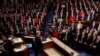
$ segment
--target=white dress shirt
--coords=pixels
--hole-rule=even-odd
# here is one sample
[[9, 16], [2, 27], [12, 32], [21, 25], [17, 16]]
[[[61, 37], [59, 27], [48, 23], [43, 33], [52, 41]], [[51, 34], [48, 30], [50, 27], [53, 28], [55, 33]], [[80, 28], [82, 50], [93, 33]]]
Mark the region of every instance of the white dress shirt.
[[100, 24], [98, 27], [98, 31], [100, 31]]
[[77, 29], [81, 29], [82, 28], [82, 24], [80, 23], [77, 24]]

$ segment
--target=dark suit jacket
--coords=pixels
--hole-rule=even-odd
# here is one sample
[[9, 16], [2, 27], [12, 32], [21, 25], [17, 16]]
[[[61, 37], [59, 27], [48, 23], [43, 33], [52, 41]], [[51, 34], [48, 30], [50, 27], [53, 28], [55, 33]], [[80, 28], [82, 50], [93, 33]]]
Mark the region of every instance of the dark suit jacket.
[[81, 33], [79, 33], [78, 37], [77, 35], [78, 33], [76, 31], [75, 40], [76, 38], [78, 42], [79, 41], [81, 37]]
[[6, 40], [4, 45], [3, 46], [6, 51], [14, 52], [13, 49], [13, 45], [11, 41], [7, 40]]
[[68, 40], [68, 41], [72, 42], [74, 40], [74, 36], [72, 32], [73, 31], [68, 32], [67, 36]]
[[83, 40], [82, 38], [82, 34], [80, 40], [81, 42], [81, 39], [83, 44], [85, 41], [86, 43], [86, 38], [87, 38], [85, 33], [85, 37], [84, 35]]
[[66, 34], [67, 33], [62, 33], [61, 32], [60, 37], [61, 35], [60, 40], [63, 40], [65, 38]]
[[100, 53], [100, 39], [99, 42], [96, 44], [97, 48], [96, 46], [97, 51], [99, 51]]
[[41, 40], [39, 36], [36, 36], [35, 39], [34, 45], [36, 50], [40, 50], [42, 48], [42, 44]]
[[86, 41], [87, 45], [88, 45], [92, 44], [93, 36], [88, 37], [90, 38], [87, 37]]

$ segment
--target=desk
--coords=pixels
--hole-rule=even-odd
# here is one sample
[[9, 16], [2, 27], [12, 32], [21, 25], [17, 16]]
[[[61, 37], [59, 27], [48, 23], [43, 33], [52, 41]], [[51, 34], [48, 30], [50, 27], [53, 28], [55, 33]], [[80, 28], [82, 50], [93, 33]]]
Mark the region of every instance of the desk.
[[36, 37], [30, 36], [24, 36], [24, 38], [33, 39]]
[[27, 45], [22, 45], [16, 48], [14, 48], [14, 52], [18, 52], [23, 51], [28, 48], [25, 46]]
[[14, 44], [20, 43], [24, 43], [24, 41], [20, 38], [16, 38], [12, 39], [12, 40]]
[[49, 38], [46, 38], [46, 40], [41, 42], [44, 44], [50, 42], [51, 42], [53, 41]]
[[43, 46], [43, 50], [44, 49], [52, 48], [53, 47], [53, 43], [51, 39], [50, 38], [46, 38], [46, 40], [42, 42]]
[[[26, 39], [25, 41], [33, 40], [31, 41], [35, 41], [35, 37], [33, 36], [24, 36], [24, 39]], [[28, 39], [30, 40], [28, 40], [27, 39]]]
[[14, 56], [28, 56], [28, 49], [22, 38], [14, 38], [15, 39], [12, 39], [13, 44], [14, 42], [14, 50], [13, 48], [14, 52]]
[[79, 56], [79, 54], [68, 46], [66, 45], [62, 42], [56, 38], [53, 38], [52, 36], [52, 41], [64, 50], [69, 53], [69, 54], [74, 53], [73, 56]]
[[47, 55], [45, 56], [65, 56], [63, 55], [58, 51], [54, 48], [48, 48], [50, 49], [45, 49], [44, 51]]
[[26, 45], [21, 45], [21, 46], [14, 48], [14, 56], [29, 56], [28, 53], [28, 49]]

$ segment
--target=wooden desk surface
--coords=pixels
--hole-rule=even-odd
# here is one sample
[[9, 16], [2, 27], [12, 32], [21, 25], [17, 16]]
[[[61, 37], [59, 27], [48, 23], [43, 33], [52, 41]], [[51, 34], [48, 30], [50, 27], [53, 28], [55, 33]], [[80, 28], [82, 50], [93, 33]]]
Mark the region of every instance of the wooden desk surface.
[[27, 50], [27, 46], [25, 45], [21, 45], [20, 47], [16, 48], [14, 48], [14, 52], [20, 52], [25, 50], [26, 48]]
[[24, 36], [25, 39], [32, 39], [34, 43], [35, 40], [35, 37], [33, 36]]
[[54, 48], [48, 48], [50, 49], [45, 49], [44, 52], [49, 56], [65, 56], [63, 55]]
[[14, 44], [19, 43], [23, 43], [24, 41], [20, 38], [15, 38], [12, 40]]
[[44, 44], [52, 41], [50, 38], [46, 38], [46, 41], [41, 42]]
[[79, 56], [79, 54], [68, 46], [66, 45], [62, 42], [56, 38], [54, 38], [52, 37], [53, 42], [55, 43], [60, 47], [70, 54], [73, 52], [75, 54], [72, 56]]
[[34, 39], [36, 37], [30, 36], [24, 36], [24, 38]]

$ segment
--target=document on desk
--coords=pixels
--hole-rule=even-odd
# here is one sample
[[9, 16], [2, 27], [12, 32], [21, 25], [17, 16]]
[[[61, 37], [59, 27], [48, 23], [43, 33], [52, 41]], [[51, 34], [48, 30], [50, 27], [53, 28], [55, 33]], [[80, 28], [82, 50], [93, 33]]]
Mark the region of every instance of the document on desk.
[[60, 47], [70, 54], [73, 53], [74, 53], [73, 56], [79, 56], [79, 54], [68, 46], [66, 45], [62, 42], [56, 38], [52, 38], [52, 41]]
[[25, 50], [26, 49], [27, 49], [26, 45], [21, 45], [20, 47], [14, 48], [14, 52], [20, 52]]
[[32, 36], [24, 36], [24, 38], [34, 39], [36, 37]]
[[24, 41], [20, 38], [15, 38], [11, 41], [13, 41], [13, 43], [22, 43]]

